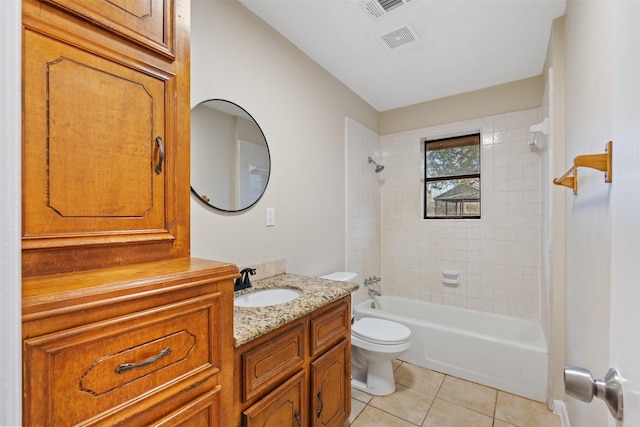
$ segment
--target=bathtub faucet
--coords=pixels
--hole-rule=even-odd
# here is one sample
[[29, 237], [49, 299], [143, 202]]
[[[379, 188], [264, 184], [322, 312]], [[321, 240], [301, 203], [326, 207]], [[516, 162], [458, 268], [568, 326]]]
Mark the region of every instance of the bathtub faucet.
[[364, 285], [367, 286], [367, 287], [381, 282], [381, 278], [374, 276], [372, 277], [366, 278], [364, 281]]
[[368, 292], [368, 294], [370, 298], [377, 297], [381, 296], [381, 292], [378, 291], [373, 289], [369, 289]]

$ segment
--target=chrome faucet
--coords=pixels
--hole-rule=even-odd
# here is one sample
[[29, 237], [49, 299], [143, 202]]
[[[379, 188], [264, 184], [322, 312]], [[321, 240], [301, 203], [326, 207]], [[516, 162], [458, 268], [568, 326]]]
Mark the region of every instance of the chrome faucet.
[[250, 280], [250, 275], [256, 275], [256, 269], [250, 268], [245, 268], [240, 271], [241, 277], [235, 279], [234, 286], [234, 291], [246, 289], [252, 287]]
[[369, 289], [368, 292], [368, 294], [370, 298], [377, 297], [381, 296], [381, 292], [378, 291], [373, 289]]
[[374, 276], [372, 277], [366, 278], [364, 281], [364, 285], [367, 286], [367, 287], [381, 282], [381, 278]]

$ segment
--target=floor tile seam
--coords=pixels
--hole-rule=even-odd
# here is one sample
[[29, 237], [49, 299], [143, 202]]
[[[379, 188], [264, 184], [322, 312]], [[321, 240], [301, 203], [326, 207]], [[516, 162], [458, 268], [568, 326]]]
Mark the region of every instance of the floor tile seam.
[[[422, 420], [418, 426], [422, 426], [428, 414], [431, 409], [436, 398], [431, 396], [428, 394], [420, 392], [423, 396], [428, 396], [431, 400], [426, 411], [424, 417], [423, 415]], [[367, 406], [370, 406], [376, 409], [377, 409], [401, 419], [408, 422], [412, 424], [414, 424], [413, 422], [395, 414], [388, 411], [383, 408], [376, 406], [373, 402], [373, 398], [370, 403], [367, 404]], [[416, 390], [411, 389], [414, 391]]]
[[[419, 427], [423, 424], [417, 424], [413, 422], [398, 416], [396, 414], [392, 414], [392, 413], [376, 406], [371, 405], [367, 403], [366, 405], [358, 414], [349, 425], [351, 425], [355, 424], [362, 415], [367, 408], [370, 407], [377, 410], [385, 413], [386, 414], [403, 421], [415, 426]], [[424, 419], [423, 417], [422, 421], [423, 423], [426, 418], [426, 414]]]
[[[457, 407], [465, 409], [492, 419], [495, 421], [497, 419], [495, 416], [489, 415], [474, 409], [463, 406], [449, 400], [441, 398], [442, 397], [436, 397], [433, 402], [431, 406], [432, 407], [436, 399], [439, 399], [451, 404]], [[498, 419], [501, 421], [505, 421], [506, 420]]]
[[434, 400], [438, 393], [439, 392], [440, 386], [437, 388], [439, 389], [432, 393], [430, 392], [412, 387], [409, 385], [403, 384], [400, 382], [396, 382], [396, 386], [400, 385], [401, 386], [408, 389], [422, 394], [430, 397]]
[[373, 398], [373, 396], [372, 396], [367, 400], [366, 401], [359, 399], [356, 397], [352, 395], [352, 398], [360, 402], [367, 404], [369, 404], [369, 403]]
[[494, 401], [494, 407], [493, 411], [494, 425], [495, 423], [497, 413], [498, 405], [498, 398], [500, 391], [501, 390], [495, 389], [496, 391]]
[[435, 393], [431, 393], [423, 390], [418, 389], [396, 382], [396, 390], [398, 386], [400, 386], [407, 389], [425, 396], [427, 396], [432, 399], [432, 400], [436, 398], [439, 392], [439, 388]]
[[[547, 416], [547, 414], [555, 415], [544, 403], [540, 402], [512, 393], [500, 390], [498, 390], [498, 394], [496, 398], [501, 394], [513, 396], [516, 399], [520, 399], [526, 401], [544, 405], [544, 408], [524, 408], [524, 412], [528, 414], [534, 413], [537, 414], [543, 414], [543, 416]], [[499, 417], [498, 410], [498, 405], [496, 400], [496, 405], [494, 418], [509, 424], [512, 424], [512, 421], [503, 419]], [[501, 407], [509, 407], [509, 405], [502, 404]], [[510, 414], [506, 413], [502, 416], [507, 416]], [[502, 412], [507, 412], [504, 408]]]
[[496, 409], [494, 405], [494, 407], [491, 414], [488, 414], [476, 409], [471, 408], [467, 406], [462, 405], [459, 403], [455, 401], [443, 397], [435, 396], [437, 397], [433, 400], [435, 401], [435, 399], [439, 399], [452, 404], [456, 406], [470, 410], [484, 415], [493, 418], [495, 418], [496, 413]]
[[357, 416], [349, 423], [349, 426], [353, 425], [358, 419], [362, 414], [368, 405], [365, 405], [359, 412]]
[[398, 385], [431, 397], [435, 399], [440, 391], [444, 383], [444, 381], [447, 375], [445, 374], [440, 373], [436, 371], [432, 371], [443, 375], [443, 379], [440, 382], [438, 386], [436, 391], [433, 394], [413, 387], [409, 385], [404, 384], [400, 382], [396, 381], [396, 386]]
[[[422, 425], [420, 424], [416, 424], [413, 422], [399, 416], [388, 411], [370, 404], [366, 406], [370, 406], [375, 409], [383, 412], [395, 418], [399, 419], [412, 425], [420, 427]], [[363, 413], [366, 408], [366, 407], [360, 412], [359, 416]], [[423, 421], [424, 423], [424, 418]]]
[[[475, 410], [471, 408], [468, 408], [457, 403], [440, 396], [439, 397], [440, 391], [439, 389], [438, 394], [436, 397], [460, 407], [462, 407], [473, 411], [490, 417], [496, 420], [498, 402], [497, 402], [499, 394], [501, 390], [478, 383], [472, 381], [464, 380], [471, 383], [480, 385], [489, 389], [495, 391], [495, 396], [493, 400], [493, 409], [492, 414], [486, 414], [480, 411]], [[461, 379], [461, 378], [446, 374], [444, 379], [442, 383], [443, 385], [447, 377], [450, 377], [456, 379]], [[499, 419], [503, 422], [504, 420]]]

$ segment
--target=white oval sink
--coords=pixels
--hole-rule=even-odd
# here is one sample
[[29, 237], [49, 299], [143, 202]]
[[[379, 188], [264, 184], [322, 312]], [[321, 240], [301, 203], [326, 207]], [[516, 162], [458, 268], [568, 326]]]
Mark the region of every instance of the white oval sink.
[[280, 304], [291, 301], [299, 297], [303, 292], [299, 290], [290, 288], [277, 288], [275, 289], [265, 289], [242, 295], [234, 298], [234, 305], [241, 307], [262, 307]]

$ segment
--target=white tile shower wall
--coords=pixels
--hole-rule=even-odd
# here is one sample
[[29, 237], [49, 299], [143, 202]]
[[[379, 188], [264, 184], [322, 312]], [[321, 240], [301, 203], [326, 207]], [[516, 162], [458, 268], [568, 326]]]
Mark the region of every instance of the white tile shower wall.
[[[376, 161], [380, 160], [380, 136], [376, 133], [351, 118], [346, 118], [346, 159], [347, 181], [346, 201], [347, 207], [347, 245], [346, 252], [347, 256], [346, 265], [347, 270], [358, 273], [358, 282], [361, 286], [354, 296], [354, 305], [367, 299], [366, 289], [362, 285], [365, 278], [375, 276], [381, 276], [381, 238], [380, 205], [381, 186], [384, 181], [386, 169], [379, 173], [375, 173], [375, 168], [367, 162], [370, 155]], [[380, 163], [384, 164], [385, 159], [381, 159]]]
[[[541, 267], [541, 248], [543, 227], [541, 155], [528, 149], [529, 127], [540, 122], [541, 108], [527, 110], [381, 136], [382, 162], [386, 165], [381, 194], [382, 249], [381, 256], [384, 293], [479, 310], [537, 319], [540, 315]], [[422, 220], [421, 184], [424, 176], [420, 142], [422, 138], [434, 139], [481, 130], [481, 219]], [[454, 287], [443, 284], [441, 274], [442, 269], [460, 271], [460, 284]]]

